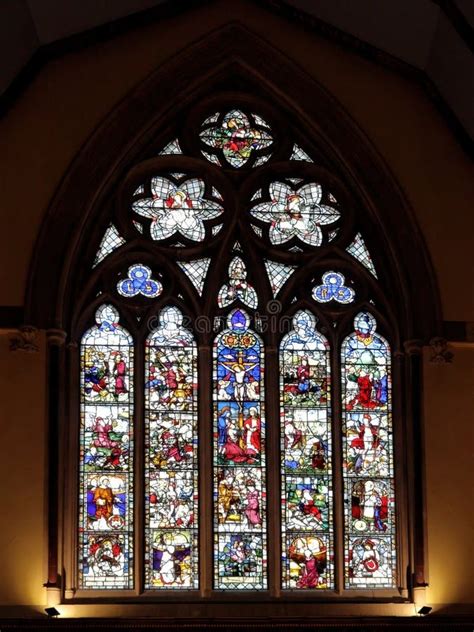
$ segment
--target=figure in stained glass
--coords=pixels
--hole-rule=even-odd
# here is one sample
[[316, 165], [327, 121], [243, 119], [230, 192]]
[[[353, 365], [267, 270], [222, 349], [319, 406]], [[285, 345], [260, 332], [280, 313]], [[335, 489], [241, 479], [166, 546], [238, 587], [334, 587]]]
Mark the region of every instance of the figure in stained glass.
[[254, 151], [265, 148], [272, 144], [273, 140], [268, 126], [262, 118], [252, 115], [255, 123], [251, 124], [249, 118], [240, 110], [234, 109], [224, 115], [220, 123], [207, 119], [203, 125], [204, 129], [200, 133], [201, 140], [210, 148], [221, 149], [224, 156], [228, 163], [235, 168], [239, 168], [245, 165]]
[[350, 584], [356, 587], [378, 587], [389, 586], [393, 584], [394, 570], [392, 566], [394, 559], [394, 552], [388, 539], [371, 536], [367, 538], [350, 538], [349, 553], [348, 576]]
[[326, 411], [304, 410], [299, 409], [293, 410], [287, 409], [284, 416], [285, 421], [283, 429], [284, 464], [288, 471], [297, 470], [301, 472], [314, 475], [326, 471], [328, 466], [328, 429]]
[[245, 468], [230, 468], [228, 469], [220, 469], [218, 473], [217, 499], [219, 522], [225, 531], [240, 531], [243, 527], [246, 531], [255, 529], [261, 531], [262, 517], [260, 511], [262, 487], [260, 468], [250, 471]]
[[150, 407], [155, 408], [167, 408], [174, 407], [180, 410], [189, 410], [193, 400], [193, 378], [192, 359], [186, 349], [179, 347], [162, 348], [154, 347], [150, 349], [149, 378], [144, 386], [149, 389]]
[[[228, 328], [217, 337], [214, 346], [214, 520], [216, 547], [214, 553], [215, 581], [216, 589], [239, 588], [258, 589], [266, 586], [266, 577], [264, 573], [266, 565], [265, 483], [265, 445], [263, 405], [260, 400], [263, 383], [263, 359], [260, 339], [249, 327], [249, 318], [242, 310], [236, 309], [227, 318]], [[230, 532], [235, 535], [230, 540], [222, 535]]]
[[193, 566], [191, 557], [192, 547], [191, 549], [192, 536], [190, 532], [186, 530], [168, 531], [156, 531], [154, 537], [152, 566], [155, 579], [154, 583], [156, 587], [173, 588], [179, 587], [188, 588], [192, 586], [192, 576]]
[[158, 528], [191, 527], [194, 522], [194, 474], [191, 469], [186, 471], [160, 471], [150, 474], [150, 493], [149, 497], [150, 507], [150, 528]]
[[345, 455], [344, 466], [348, 474], [353, 474], [361, 476], [387, 476], [391, 474], [391, 466], [389, 453], [390, 441], [387, 416], [371, 412], [369, 413], [351, 413], [346, 415], [346, 423], [344, 435]]
[[[393, 451], [391, 427], [390, 374], [390, 347], [383, 337], [376, 333], [376, 320], [369, 312], [361, 312], [354, 318], [354, 332], [344, 340], [341, 351], [343, 399], [343, 467], [345, 498], [345, 524], [346, 587], [350, 588], [393, 587], [395, 574], [395, 525], [392, 519], [395, 502], [393, 477]], [[364, 534], [369, 534], [370, 538], [360, 538]]]
[[239, 300], [249, 307], [255, 309], [258, 304], [258, 299], [257, 294], [253, 286], [248, 283], [247, 279], [247, 270], [244, 261], [239, 257], [234, 257], [229, 266], [229, 283], [222, 286], [218, 295], [218, 304], [220, 308], [226, 307], [236, 300]]
[[389, 385], [387, 371], [387, 364], [389, 360], [386, 343], [375, 331], [375, 320], [368, 312], [357, 316], [355, 323], [355, 334], [346, 339], [344, 347], [346, 367], [345, 377], [346, 381], [346, 393], [345, 402], [346, 410], [375, 409], [384, 409], [387, 405]]
[[98, 469], [123, 471], [127, 470], [129, 455], [129, 426], [128, 407], [117, 408], [110, 406], [88, 406], [85, 412], [84, 441], [83, 453], [84, 457], [84, 464], [86, 471]]
[[285, 369], [283, 375], [283, 395], [284, 403], [296, 406], [311, 407], [320, 404], [326, 403], [328, 395], [328, 378], [324, 363], [321, 364], [320, 354], [312, 353], [308, 354], [303, 351], [294, 351], [289, 349], [285, 351], [284, 363]]
[[145, 486], [146, 502], [146, 586], [151, 589], [184, 589], [197, 588], [199, 580], [198, 571], [197, 529], [198, 523], [197, 420], [197, 351], [193, 335], [183, 325], [183, 314], [175, 307], [165, 307], [159, 314], [159, 326], [151, 333], [146, 342], [145, 408], [146, 452]]
[[236, 401], [229, 402], [225, 401], [217, 403], [217, 443], [218, 451], [217, 460], [219, 464], [234, 463], [255, 463], [259, 461], [261, 454], [261, 428], [262, 424], [258, 404], [254, 402], [244, 402], [241, 407]]
[[387, 523], [389, 516], [389, 506], [391, 495], [389, 481], [366, 479], [364, 480], [351, 480], [352, 488], [350, 492], [351, 502], [351, 516], [353, 521], [352, 525], [354, 530], [358, 532], [380, 532], [384, 533], [387, 529]]
[[128, 399], [128, 351], [124, 349], [109, 348], [102, 345], [90, 345], [85, 349], [84, 356], [84, 392], [86, 401], [95, 402], [99, 401], [108, 402], [124, 401]]
[[130, 562], [133, 547], [130, 539], [133, 511], [133, 488], [130, 475], [133, 451], [133, 410], [131, 397], [133, 393], [133, 352], [132, 339], [119, 323], [118, 311], [111, 305], [102, 305], [96, 312], [96, 325], [85, 333], [81, 342], [81, 374], [80, 493], [79, 498], [81, 557], [79, 561], [80, 587], [100, 589], [125, 588], [133, 586]]
[[[316, 329], [316, 318], [308, 311], [297, 311], [293, 318], [293, 328], [283, 339], [280, 346], [280, 377], [282, 476], [281, 500], [282, 504], [282, 586], [287, 589], [314, 589], [327, 588], [332, 582], [333, 564], [327, 560], [327, 550], [332, 547], [332, 506], [330, 440], [330, 389], [329, 346], [326, 340]], [[311, 532], [311, 536], [303, 532]]]
[[126, 541], [123, 535], [111, 535], [99, 536], [95, 534], [89, 535], [86, 543], [83, 561], [83, 573], [92, 585], [96, 584], [104, 588], [109, 588], [120, 587], [123, 583], [128, 573]]
[[114, 475], [108, 476], [94, 476], [90, 475], [86, 480], [87, 486], [88, 510], [88, 529], [100, 531], [104, 531], [118, 529], [122, 529], [125, 523], [126, 509], [126, 493], [127, 481], [125, 476]]
[[247, 400], [259, 400], [260, 360], [256, 340], [253, 334], [237, 339], [231, 334], [223, 339], [223, 343], [219, 349], [217, 372], [219, 399], [228, 400], [235, 399], [238, 403]]
[[263, 579], [266, 564], [263, 552], [261, 538], [249, 534], [231, 534], [223, 536], [219, 536], [218, 543], [220, 553], [218, 557], [217, 572], [219, 587], [225, 588], [226, 586], [239, 589], [264, 587]]
[[150, 440], [150, 465], [158, 469], [165, 467], [172, 467], [173, 465], [180, 464], [184, 465], [187, 460], [192, 460], [195, 456], [195, 447], [196, 443], [193, 431], [194, 424], [193, 419], [193, 415], [189, 415], [177, 413], [160, 413], [150, 410], [149, 417], [150, 428], [149, 432]]
[[302, 530], [326, 530], [328, 526], [329, 490], [323, 478], [318, 479], [310, 477], [296, 477], [288, 476], [286, 480], [286, 489], [287, 527], [295, 531]]
[[132, 206], [134, 212], [151, 219], [150, 232], [152, 239], [157, 240], [166, 239], [178, 233], [193, 241], [202, 241], [205, 236], [205, 230], [204, 221], [213, 219], [221, 214], [223, 209], [219, 203], [204, 198], [205, 192], [205, 186], [203, 180], [196, 178], [189, 179], [179, 185], [165, 178], [156, 177], [151, 180], [152, 198], [143, 198], [134, 202]]
[[323, 540], [318, 537], [303, 534], [291, 540], [288, 549], [288, 557], [289, 575], [288, 588], [309, 589], [322, 588], [326, 588], [327, 584], [325, 578], [325, 574], [327, 563], [327, 547]]
[[323, 240], [323, 234], [320, 226], [333, 224], [340, 218], [340, 212], [328, 205], [321, 203], [322, 193], [322, 187], [316, 183], [306, 184], [295, 190], [289, 185], [283, 182], [272, 182], [269, 187], [271, 201], [258, 204], [251, 209], [251, 214], [256, 218], [270, 224], [269, 235], [271, 243], [278, 245], [286, 242], [295, 237], [309, 245], [320, 246]]
[[293, 328], [287, 335], [285, 338], [285, 346], [287, 349], [302, 351], [306, 350], [311, 351], [318, 349], [320, 345], [320, 338], [314, 335], [314, 330], [317, 321], [313, 315], [305, 311], [298, 311], [293, 318], [292, 322]]

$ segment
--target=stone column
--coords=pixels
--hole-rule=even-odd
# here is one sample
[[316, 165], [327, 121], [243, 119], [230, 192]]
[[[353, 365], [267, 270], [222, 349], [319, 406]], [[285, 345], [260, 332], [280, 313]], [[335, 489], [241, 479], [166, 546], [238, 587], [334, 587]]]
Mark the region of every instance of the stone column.
[[65, 391], [65, 373], [64, 369], [66, 332], [60, 329], [50, 329], [46, 331], [47, 345], [47, 371], [48, 425], [47, 460], [48, 464], [47, 483], [47, 502], [48, 574], [45, 586], [47, 590], [48, 606], [57, 605], [61, 600], [61, 579], [58, 562], [59, 540], [58, 536], [59, 528], [59, 447], [60, 425], [61, 414], [64, 409]]

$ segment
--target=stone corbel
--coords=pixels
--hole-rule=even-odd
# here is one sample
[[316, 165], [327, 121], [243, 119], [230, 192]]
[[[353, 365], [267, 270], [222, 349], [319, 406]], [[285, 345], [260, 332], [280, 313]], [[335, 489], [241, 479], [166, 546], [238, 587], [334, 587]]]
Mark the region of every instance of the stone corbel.
[[416, 356], [421, 355], [423, 346], [423, 341], [419, 339], [412, 339], [404, 342], [403, 346], [405, 353], [409, 356]]
[[25, 325], [10, 334], [10, 351], [23, 351], [31, 353], [36, 353], [39, 351], [38, 334], [38, 329], [34, 327]]
[[64, 344], [67, 337], [66, 332], [60, 329], [55, 328], [51, 328], [46, 331], [47, 342], [49, 346], [56, 346], [60, 347]]
[[437, 364], [451, 363], [453, 359], [453, 354], [448, 348], [448, 343], [446, 339], [441, 337], [435, 337], [430, 340], [431, 354], [430, 362]]

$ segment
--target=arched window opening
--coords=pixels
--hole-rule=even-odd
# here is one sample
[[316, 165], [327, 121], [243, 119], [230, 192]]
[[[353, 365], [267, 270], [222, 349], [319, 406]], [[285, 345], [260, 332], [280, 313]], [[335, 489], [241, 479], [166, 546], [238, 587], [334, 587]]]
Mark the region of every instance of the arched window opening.
[[146, 341], [145, 408], [145, 525], [146, 533], [145, 542], [146, 588], [175, 589], [197, 588], [199, 583], [198, 520], [198, 469], [197, 446], [198, 442], [197, 411], [198, 376], [197, 371], [197, 350], [193, 336], [183, 325], [183, 315], [176, 307], [165, 307], [159, 315], [159, 327], [151, 333]]
[[282, 555], [283, 567], [282, 584], [284, 588], [333, 588], [334, 576], [332, 477], [331, 385], [330, 348], [326, 338], [316, 330], [316, 317], [309, 311], [298, 311], [293, 318], [293, 328], [282, 340], [280, 348], [280, 370], [282, 481], [281, 497], [282, 507]]
[[[227, 328], [215, 339], [214, 380], [214, 535], [214, 586], [218, 589], [246, 589], [261, 590], [267, 587], [266, 477], [264, 389], [264, 352], [261, 340], [250, 328], [249, 318], [244, 311], [237, 309], [231, 312], [227, 320]], [[244, 301], [247, 295], [244, 288], [239, 294], [234, 286], [232, 290], [235, 298]]]
[[385, 339], [376, 332], [377, 321], [369, 312], [361, 312], [354, 319], [355, 332], [344, 340], [341, 351], [344, 445], [343, 465], [345, 513], [345, 569], [346, 587], [391, 587], [396, 580], [396, 564], [394, 468], [394, 456], [392, 432], [392, 411], [391, 356], [390, 347]]
[[133, 517], [134, 495], [134, 444], [133, 440], [134, 426], [134, 353], [132, 336], [119, 324], [119, 313], [112, 305], [104, 304], [96, 311], [96, 324], [85, 333], [81, 342], [81, 395], [79, 513], [78, 547], [79, 555], [79, 586], [84, 589], [127, 589], [133, 587], [134, 547], [134, 521]]
[[[125, 590], [155, 594], [224, 591], [265, 592], [277, 585], [282, 594], [349, 594], [353, 591], [386, 589], [396, 594], [399, 578], [396, 525], [391, 356], [390, 344], [378, 333], [373, 308], [391, 322], [390, 301], [378, 284], [378, 273], [363, 236], [359, 209], [338, 177], [316, 164], [283, 126], [279, 114], [260, 100], [236, 95], [193, 107], [180, 134], [155, 149], [154, 157], [132, 166], [116, 196], [117, 203], [90, 263], [91, 277], [87, 290], [97, 306], [96, 324], [82, 336], [78, 585], [82, 592]], [[119, 311], [127, 315], [132, 335], [119, 324]], [[348, 334], [347, 323], [355, 312], [354, 331]]]

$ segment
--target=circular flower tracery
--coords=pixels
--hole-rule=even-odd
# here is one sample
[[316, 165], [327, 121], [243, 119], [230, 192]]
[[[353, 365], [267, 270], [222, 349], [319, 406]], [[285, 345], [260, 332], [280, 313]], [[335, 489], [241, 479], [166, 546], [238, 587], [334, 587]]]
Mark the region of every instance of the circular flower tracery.
[[189, 179], [178, 185], [163, 177], [154, 177], [151, 182], [152, 197], [141, 199], [133, 203], [132, 207], [134, 212], [151, 219], [150, 233], [153, 240], [163, 240], [178, 232], [192, 241], [202, 241], [205, 236], [205, 230], [204, 221], [213, 219], [221, 214], [223, 210], [221, 204], [204, 198], [205, 188], [203, 180], [196, 178]]
[[320, 246], [324, 237], [320, 226], [335, 223], [340, 217], [340, 212], [329, 205], [321, 204], [322, 194], [322, 188], [319, 184], [313, 183], [306, 184], [295, 190], [285, 182], [272, 182], [269, 187], [271, 201], [258, 204], [251, 209], [252, 216], [262, 221], [270, 223], [269, 236], [271, 243], [277, 245], [288, 241], [295, 236], [305, 243], [314, 246]]

